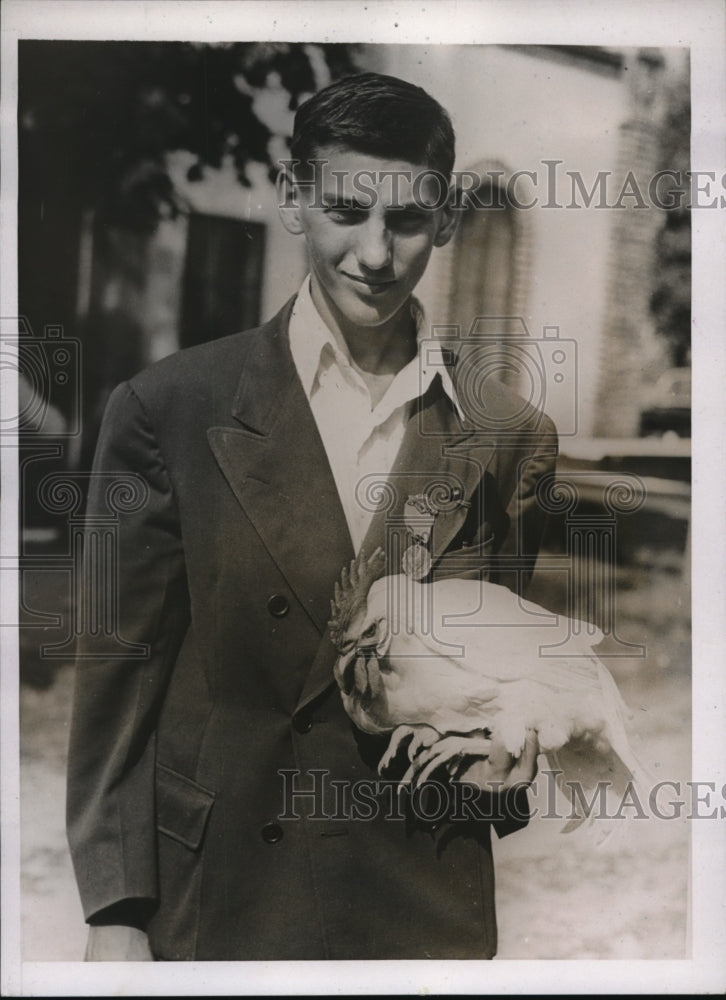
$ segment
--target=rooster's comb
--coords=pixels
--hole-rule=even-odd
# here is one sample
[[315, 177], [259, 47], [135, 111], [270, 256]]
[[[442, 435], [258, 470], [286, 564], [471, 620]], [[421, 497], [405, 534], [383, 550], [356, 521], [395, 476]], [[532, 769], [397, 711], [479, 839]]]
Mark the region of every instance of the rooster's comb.
[[328, 624], [331, 642], [342, 653], [341, 645], [348, 627], [355, 613], [361, 606], [365, 606], [367, 595], [373, 582], [378, 579], [385, 564], [385, 554], [379, 546], [368, 559], [362, 549], [355, 559], [351, 561], [350, 566], [342, 569], [340, 583], [335, 582], [335, 596], [331, 603], [331, 618]]

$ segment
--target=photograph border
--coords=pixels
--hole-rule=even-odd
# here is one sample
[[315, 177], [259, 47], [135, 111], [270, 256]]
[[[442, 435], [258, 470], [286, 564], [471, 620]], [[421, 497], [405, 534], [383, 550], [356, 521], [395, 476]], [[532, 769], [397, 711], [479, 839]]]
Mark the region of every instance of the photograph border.
[[[626, 2], [483, 0], [457, 3], [443, 0], [427, 7], [417, 3], [256, 0], [147, 0], [5, 0], [2, 10], [2, 197], [0, 203], [2, 317], [17, 316], [17, 41], [21, 38], [72, 38], [217, 41], [244, 40], [463, 44], [566, 44], [632, 46], [685, 46], [691, 49], [692, 99], [692, 171], [714, 171], [718, 185], [726, 170], [725, 7], [719, 0], [648, 0], [632, 8]], [[462, 962], [320, 962], [101, 964], [20, 961], [18, 642], [15, 628], [0, 628], [2, 659], [0, 724], [2, 736], [2, 991], [3, 996], [365, 994], [540, 992], [667, 993], [721, 992], [726, 986], [726, 843], [723, 808], [716, 821], [691, 823], [691, 957], [672, 961], [617, 960]], [[726, 786], [726, 680], [723, 663], [726, 580], [726, 464], [722, 430], [726, 425], [726, 337], [723, 332], [726, 315], [726, 197], [717, 196], [715, 210], [693, 212], [693, 502], [692, 506], [693, 728], [692, 778], [713, 783], [717, 793]], [[2, 509], [0, 513], [0, 565], [13, 566], [18, 557], [17, 516], [18, 493], [17, 452], [13, 440], [5, 439], [2, 450]], [[0, 581], [0, 622], [15, 621], [18, 602], [17, 578], [6, 571]], [[17, 387], [7, 371], [2, 371], [1, 418], [6, 419], [17, 410]]]

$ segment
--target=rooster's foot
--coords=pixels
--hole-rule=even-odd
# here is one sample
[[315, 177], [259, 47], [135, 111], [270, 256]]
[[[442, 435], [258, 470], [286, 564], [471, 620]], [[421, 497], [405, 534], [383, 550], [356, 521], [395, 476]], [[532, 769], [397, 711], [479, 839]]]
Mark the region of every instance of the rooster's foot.
[[477, 757], [486, 758], [489, 754], [491, 741], [481, 733], [462, 735], [453, 735], [442, 737], [419, 753], [401, 780], [399, 788], [404, 788], [410, 785], [423, 783], [440, 767], [445, 766], [450, 777], [455, 777], [465, 758]]
[[413, 726], [401, 725], [396, 728], [391, 737], [388, 748], [380, 760], [378, 767], [378, 773], [382, 775], [389, 766], [406, 740], [410, 741], [407, 750], [408, 759], [411, 763], [422, 749], [430, 747], [440, 739], [440, 733], [432, 727], [423, 724]]

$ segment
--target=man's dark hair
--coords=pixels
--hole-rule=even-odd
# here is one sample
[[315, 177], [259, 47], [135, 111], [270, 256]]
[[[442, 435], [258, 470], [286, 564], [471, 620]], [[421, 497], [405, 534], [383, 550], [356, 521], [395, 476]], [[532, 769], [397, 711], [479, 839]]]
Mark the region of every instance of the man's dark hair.
[[395, 77], [373, 73], [364, 73], [342, 79], [324, 88], [300, 106], [295, 117], [291, 149], [292, 159], [301, 161], [303, 170], [324, 146], [346, 147], [361, 153], [387, 159], [400, 159], [438, 171], [448, 179], [453, 169], [455, 154], [455, 136], [449, 115], [443, 107], [423, 89]]

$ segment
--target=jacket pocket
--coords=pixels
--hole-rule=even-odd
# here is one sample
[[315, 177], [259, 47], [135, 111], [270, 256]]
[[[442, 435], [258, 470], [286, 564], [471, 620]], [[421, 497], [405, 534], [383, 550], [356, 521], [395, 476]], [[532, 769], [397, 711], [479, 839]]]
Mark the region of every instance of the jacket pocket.
[[157, 830], [195, 852], [201, 845], [211, 809], [215, 800], [214, 793], [179, 773], [161, 764], [157, 764], [156, 793], [157, 797], [156, 806]]

